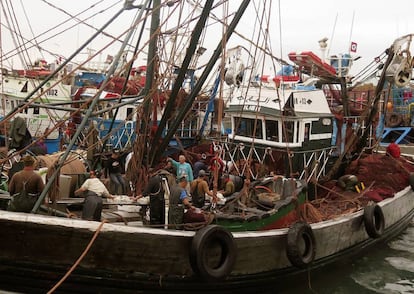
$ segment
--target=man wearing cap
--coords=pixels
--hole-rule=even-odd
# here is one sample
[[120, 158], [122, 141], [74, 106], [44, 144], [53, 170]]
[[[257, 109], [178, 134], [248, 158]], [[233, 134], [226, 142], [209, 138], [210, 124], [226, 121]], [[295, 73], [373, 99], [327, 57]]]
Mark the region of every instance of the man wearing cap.
[[9, 183], [8, 188], [10, 195], [14, 195], [21, 192], [22, 190], [26, 190], [26, 192], [34, 198], [29, 201], [34, 204], [26, 208], [15, 206], [11, 200], [8, 210], [14, 211], [27, 212], [31, 211], [39, 196], [45, 187], [41, 176], [34, 171], [35, 160], [32, 156], [28, 155], [23, 158], [24, 168], [20, 171], [14, 174], [11, 179]]
[[186, 190], [187, 182], [187, 178], [184, 176], [178, 179], [178, 184], [172, 187], [169, 198], [169, 205], [168, 218], [169, 224], [173, 226], [170, 228], [178, 229], [182, 229], [183, 227], [184, 208], [195, 209], [191, 204]]
[[198, 175], [200, 170], [202, 170], [206, 171], [208, 168], [208, 166], [206, 164], [206, 155], [204, 152], [199, 158], [199, 160], [194, 163], [193, 170], [193, 175], [195, 179], [197, 179], [199, 175]]
[[126, 183], [122, 175], [124, 169], [123, 166], [122, 162], [119, 155], [120, 155], [119, 149], [113, 149], [111, 156], [107, 161], [106, 166], [105, 173], [110, 179], [112, 183], [115, 187], [115, 191], [112, 192], [117, 193], [119, 192], [119, 188], [121, 188], [121, 194], [124, 195], [126, 194]]
[[234, 183], [231, 178], [229, 174], [225, 174], [223, 177], [224, 183], [224, 190], [219, 191], [224, 197], [228, 197], [235, 193], [235, 187]]
[[102, 197], [113, 199], [114, 198], [108, 191], [104, 184], [100, 180], [97, 176], [95, 171], [90, 171], [89, 175], [90, 177], [83, 183], [81, 187], [74, 192], [76, 196], [83, 193], [86, 193], [85, 200], [83, 206], [82, 215], [82, 219], [89, 220], [97, 221], [101, 221], [102, 206], [103, 204]]
[[209, 195], [215, 199], [214, 194], [213, 192], [209, 190], [208, 184], [206, 180], [207, 175], [205, 171], [204, 170], [200, 170], [198, 174], [198, 178], [191, 183], [191, 190], [192, 202], [194, 206], [198, 208], [202, 208], [205, 204], [205, 194]]

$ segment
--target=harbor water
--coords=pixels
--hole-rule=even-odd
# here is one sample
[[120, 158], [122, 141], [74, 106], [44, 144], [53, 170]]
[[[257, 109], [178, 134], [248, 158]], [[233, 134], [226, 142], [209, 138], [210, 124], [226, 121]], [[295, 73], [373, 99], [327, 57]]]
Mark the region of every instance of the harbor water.
[[403, 294], [414, 293], [414, 221], [412, 221], [408, 228], [400, 235], [385, 243], [378, 244], [375, 248], [370, 248], [362, 254], [335, 264], [326, 268], [308, 273], [308, 276], [295, 283], [292, 281], [286, 290], [278, 291], [276, 285], [274, 291], [269, 293], [293, 294], [302, 293], [335, 294], [359, 294], [378, 293]]

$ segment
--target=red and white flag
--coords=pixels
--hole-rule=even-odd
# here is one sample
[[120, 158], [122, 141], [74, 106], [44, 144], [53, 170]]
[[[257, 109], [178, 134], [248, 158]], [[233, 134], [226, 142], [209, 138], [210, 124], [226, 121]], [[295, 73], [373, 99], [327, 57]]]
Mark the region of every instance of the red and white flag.
[[357, 43], [355, 42], [351, 42], [350, 48], [350, 52], [356, 53], [357, 51]]

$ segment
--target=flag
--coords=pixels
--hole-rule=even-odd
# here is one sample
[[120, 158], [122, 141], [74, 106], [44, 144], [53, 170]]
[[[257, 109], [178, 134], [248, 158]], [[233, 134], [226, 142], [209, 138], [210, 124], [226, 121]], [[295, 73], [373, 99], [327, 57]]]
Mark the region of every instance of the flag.
[[357, 49], [357, 43], [355, 42], [351, 42], [350, 48], [350, 52], [356, 53]]

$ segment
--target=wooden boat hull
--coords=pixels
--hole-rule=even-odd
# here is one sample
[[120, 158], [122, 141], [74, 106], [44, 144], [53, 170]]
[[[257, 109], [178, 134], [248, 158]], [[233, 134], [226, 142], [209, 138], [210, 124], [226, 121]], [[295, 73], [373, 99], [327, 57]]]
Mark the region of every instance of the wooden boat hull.
[[[229, 276], [220, 280], [208, 281], [193, 272], [190, 256], [192, 241], [197, 232], [156, 229], [105, 224], [89, 251], [67, 281], [62, 285], [62, 289], [108, 289], [112, 288], [130, 290], [161, 290], [166, 289], [184, 291], [195, 290], [209, 292], [219, 287], [223, 290], [233, 290], [239, 288], [258, 287], [281, 280], [287, 276], [305, 272], [307, 268], [298, 268], [292, 265], [286, 254], [288, 229], [232, 233], [234, 245], [237, 249], [237, 256]], [[53, 286], [66, 272], [84, 251], [100, 223], [0, 211], [0, 239], [0, 278], [5, 281], [19, 280], [18, 284], [14, 283], [9, 288], [16, 290], [22, 288], [29, 279], [35, 278], [43, 291]], [[315, 240], [315, 258], [310, 268], [322, 266], [352, 254], [356, 254], [376, 243], [390, 238], [401, 232], [410, 222], [414, 214], [414, 192], [408, 187], [393, 197], [378, 203], [384, 215], [385, 223], [383, 235], [374, 239], [368, 236], [364, 223], [364, 214], [362, 210], [345, 216], [311, 225]], [[10, 276], [10, 280], [2, 278]]]

